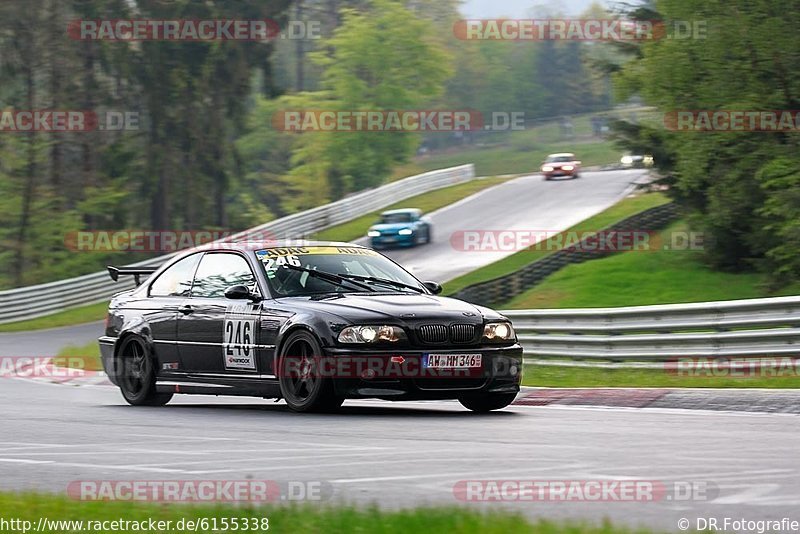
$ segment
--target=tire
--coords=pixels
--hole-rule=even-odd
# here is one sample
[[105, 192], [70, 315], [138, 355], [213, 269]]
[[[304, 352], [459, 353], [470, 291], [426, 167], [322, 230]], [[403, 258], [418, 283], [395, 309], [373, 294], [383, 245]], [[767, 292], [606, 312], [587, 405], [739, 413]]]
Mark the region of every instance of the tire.
[[517, 393], [505, 393], [503, 394], [488, 394], [464, 396], [458, 399], [461, 404], [466, 408], [474, 412], [483, 413], [504, 408], [511, 404], [516, 399]]
[[426, 233], [426, 237], [425, 244], [430, 244], [432, 241], [432, 229], [429, 227], [428, 226]]
[[122, 395], [129, 404], [136, 406], [162, 406], [168, 403], [174, 395], [170, 393], [157, 393], [156, 388], [156, 378], [152, 355], [146, 343], [136, 336], [131, 336], [124, 339], [118, 351], [117, 362], [118, 373], [117, 378]]
[[426, 228], [425, 231], [424, 236], [421, 236], [416, 239], [416, 245], [429, 244], [431, 241], [431, 233], [430, 228]]
[[290, 334], [282, 346], [275, 367], [278, 371], [279, 381], [282, 396], [291, 411], [301, 413], [334, 411], [340, 407], [345, 399], [335, 396], [332, 379], [320, 376], [314, 362], [318, 362], [322, 354], [322, 350], [316, 338], [309, 332], [300, 330]]

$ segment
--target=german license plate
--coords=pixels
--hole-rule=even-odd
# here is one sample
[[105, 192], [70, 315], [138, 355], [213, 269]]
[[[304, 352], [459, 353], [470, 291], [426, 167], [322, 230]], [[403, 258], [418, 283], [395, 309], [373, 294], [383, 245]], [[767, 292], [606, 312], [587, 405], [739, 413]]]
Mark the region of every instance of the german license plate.
[[425, 354], [423, 357], [423, 368], [450, 369], [478, 368], [482, 367], [482, 354]]

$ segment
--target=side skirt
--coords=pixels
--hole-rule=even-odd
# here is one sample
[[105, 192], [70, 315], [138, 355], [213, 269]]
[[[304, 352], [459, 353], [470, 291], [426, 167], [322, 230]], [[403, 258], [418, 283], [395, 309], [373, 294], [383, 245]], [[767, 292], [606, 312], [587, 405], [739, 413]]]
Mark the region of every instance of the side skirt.
[[279, 382], [273, 377], [232, 377], [220, 375], [211, 377], [207, 376], [189, 374], [181, 376], [174, 374], [167, 377], [158, 377], [156, 381], [156, 388], [159, 393], [215, 395], [236, 396], [247, 396], [269, 398], [281, 398]]

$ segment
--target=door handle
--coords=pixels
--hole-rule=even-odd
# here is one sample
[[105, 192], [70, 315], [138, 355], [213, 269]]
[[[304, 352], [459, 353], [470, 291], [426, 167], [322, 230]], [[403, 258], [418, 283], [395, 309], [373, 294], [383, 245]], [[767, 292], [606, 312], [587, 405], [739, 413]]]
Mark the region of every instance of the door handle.
[[184, 314], [185, 315], [193, 313], [193, 307], [190, 305], [183, 305], [178, 308], [179, 312]]

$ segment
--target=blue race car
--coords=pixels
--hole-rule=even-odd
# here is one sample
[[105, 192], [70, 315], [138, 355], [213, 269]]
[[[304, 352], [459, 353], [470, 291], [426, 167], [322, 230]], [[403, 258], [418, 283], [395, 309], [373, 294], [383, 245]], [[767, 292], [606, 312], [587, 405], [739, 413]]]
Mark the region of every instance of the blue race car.
[[385, 211], [381, 214], [380, 221], [372, 226], [368, 232], [372, 248], [383, 248], [397, 246], [411, 246], [430, 243], [432, 238], [432, 226], [429, 220], [423, 216], [421, 210], [412, 208]]

